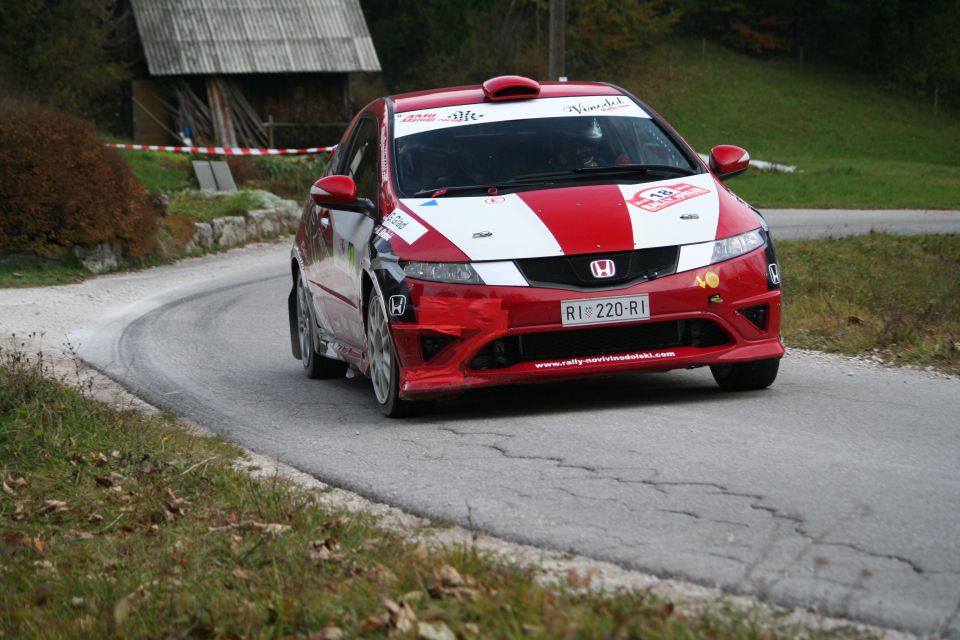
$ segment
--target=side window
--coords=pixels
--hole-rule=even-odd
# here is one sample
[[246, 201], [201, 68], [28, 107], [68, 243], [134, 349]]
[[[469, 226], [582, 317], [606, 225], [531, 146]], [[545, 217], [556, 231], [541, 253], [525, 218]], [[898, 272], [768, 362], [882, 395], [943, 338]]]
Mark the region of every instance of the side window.
[[371, 199], [375, 201], [377, 182], [377, 124], [370, 119], [363, 119], [360, 123], [352, 144], [343, 173], [353, 178], [357, 186], [358, 197]]

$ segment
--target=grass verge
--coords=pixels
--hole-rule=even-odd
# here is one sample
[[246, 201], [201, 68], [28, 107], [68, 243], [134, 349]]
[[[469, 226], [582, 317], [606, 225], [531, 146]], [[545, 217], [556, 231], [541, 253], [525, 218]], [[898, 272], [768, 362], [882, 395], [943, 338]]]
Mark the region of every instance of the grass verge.
[[9, 265], [0, 265], [0, 288], [19, 288], [79, 283], [91, 274], [81, 264], [68, 264], [40, 262]]
[[[0, 351], [0, 478], [0, 637], [304, 637], [333, 639], [345, 637], [467, 638], [556, 637], [765, 638], [798, 633], [797, 629], [780, 631], [750, 614], [721, 605], [687, 616], [671, 603], [644, 592], [597, 593], [583, 589], [584, 578], [573, 575], [567, 584], [543, 585], [534, 570], [506, 564], [469, 546], [429, 550], [422, 543], [377, 527], [369, 517], [321, 508], [310, 492], [279, 479], [256, 480], [232, 468], [239, 451], [220, 440], [189, 435], [170, 418], [114, 409], [91, 399], [87, 393], [48, 378], [42, 355], [30, 360], [18, 352]], [[828, 635], [850, 637], [859, 634], [849, 629]]]
[[960, 235], [906, 236], [871, 234], [864, 236], [835, 239], [787, 241], [777, 243], [784, 279], [785, 304], [783, 333], [788, 346], [853, 354], [873, 353], [890, 362], [934, 367], [960, 375], [960, 280], [956, 277], [960, 264]]

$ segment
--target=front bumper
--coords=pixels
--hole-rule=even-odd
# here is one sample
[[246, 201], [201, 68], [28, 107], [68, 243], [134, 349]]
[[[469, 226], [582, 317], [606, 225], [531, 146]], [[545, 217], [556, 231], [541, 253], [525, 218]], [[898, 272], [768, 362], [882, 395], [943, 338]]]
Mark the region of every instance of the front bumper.
[[[779, 336], [781, 320], [781, 291], [768, 285], [767, 260], [762, 249], [725, 262], [613, 290], [583, 292], [549, 288], [445, 284], [407, 279], [409, 298], [415, 322], [392, 321], [391, 329], [400, 365], [400, 397], [415, 400], [452, 395], [467, 389], [504, 384], [536, 382], [633, 371], [654, 371], [783, 357], [784, 349]], [[649, 294], [650, 316], [649, 320], [563, 328], [560, 315], [560, 302], [567, 300], [643, 294]]]

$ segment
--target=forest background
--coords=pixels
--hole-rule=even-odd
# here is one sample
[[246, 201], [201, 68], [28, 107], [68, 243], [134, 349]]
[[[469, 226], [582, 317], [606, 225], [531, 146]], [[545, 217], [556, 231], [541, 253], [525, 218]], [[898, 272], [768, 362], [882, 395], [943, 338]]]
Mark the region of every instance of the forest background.
[[[573, 79], [605, 79], [614, 80], [648, 66], [669, 64], [658, 45], [677, 37], [707, 39], [759, 57], [792, 57], [799, 61], [851, 69], [871, 74], [878, 83], [946, 104], [960, 101], [960, 1], [948, 0], [772, 0], [566, 0], [566, 75]], [[123, 135], [129, 126], [123, 117], [123, 81], [132, 75], [137, 56], [134, 21], [126, 0], [20, 0], [0, 4], [0, 95], [25, 97], [93, 120], [100, 130]], [[544, 79], [547, 69], [550, 0], [360, 0], [384, 71], [372, 85], [389, 93], [434, 87], [474, 83], [497, 74], [516, 73]]]

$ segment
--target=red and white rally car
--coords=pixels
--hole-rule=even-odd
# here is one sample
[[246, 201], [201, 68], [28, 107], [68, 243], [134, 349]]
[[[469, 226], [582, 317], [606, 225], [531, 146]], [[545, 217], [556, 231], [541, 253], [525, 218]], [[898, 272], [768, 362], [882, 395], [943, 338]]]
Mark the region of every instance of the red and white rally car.
[[311, 378], [342, 376], [348, 366], [371, 377], [377, 402], [388, 417], [406, 414], [417, 401], [452, 395], [470, 388], [632, 371], [660, 371], [709, 365], [717, 382], [725, 389], [760, 389], [774, 382], [782, 354], [780, 277], [773, 245], [762, 217], [721, 182], [746, 170], [750, 156], [741, 148], [725, 145], [713, 148], [707, 165], [657, 113], [623, 89], [603, 83], [543, 83], [517, 76], [503, 76], [475, 86], [390, 96], [370, 102], [354, 119], [329, 162], [326, 174], [313, 185], [292, 250], [289, 313], [293, 352]]

